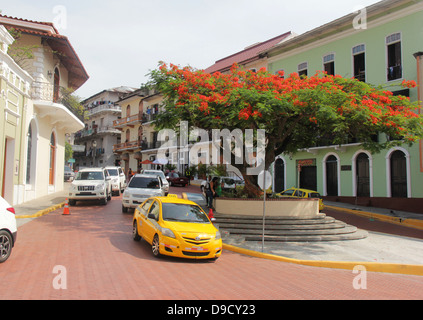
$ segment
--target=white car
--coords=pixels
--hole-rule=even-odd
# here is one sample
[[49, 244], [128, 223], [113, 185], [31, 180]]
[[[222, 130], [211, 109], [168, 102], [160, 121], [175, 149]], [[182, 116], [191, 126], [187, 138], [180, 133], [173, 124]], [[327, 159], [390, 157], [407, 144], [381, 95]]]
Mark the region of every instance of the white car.
[[111, 186], [112, 192], [116, 193], [116, 195], [120, 196], [120, 193], [123, 193], [125, 188], [127, 184], [125, 175], [121, 167], [106, 166], [105, 168], [108, 172], [111, 177]]
[[16, 242], [17, 236], [17, 227], [14, 208], [4, 199], [0, 196], [0, 263], [4, 262], [9, 258], [13, 248]]
[[147, 199], [151, 197], [164, 196], [165, 192], [163, 187], [163, 183], [161, 177], [156, 175], [137, 174], [133, 176], [123, 194], [122, 203], [122, 212], [127, 213], [129, 208], [136, 208], [141, 204]]
[[158, 170], [154, 170], [146, 169], [148, 170], [143, 170], [142, 174], [150, 174], [157, 175], [161, 177], [163, 183], [163, 187], [165, 192], [166, 197], [167, 196], [169, 192], [169, 183], [166, 178], [163, 172], [164, 171]]
[[98, 200], [102, 201], [102, 204], [106, 205], [108, 200], [111, 200], [111, 178], [107, 171], [103, 168], [84, 168], [78, 172], [75, 178], [70, 187], [69, 192], [69, 205], [75, 205], [76, 201], [91, 200]]
[[[239, 179], [241, 178], [235, 177], [236, 178], [231, 177], [217, 176], [212, 176], [212, 180], [215, 177], [217, 177], [221, 183], [223, 182], [222, 190], [227, 191], [233, 191], [236, 187], [237, 186], [241, 185], [245, 185], [245, 184], [244, 180]], [[206, 186], [207, 182], [208, 181], [203, 181], [201, 184], [200, 188], [203, 193]]]

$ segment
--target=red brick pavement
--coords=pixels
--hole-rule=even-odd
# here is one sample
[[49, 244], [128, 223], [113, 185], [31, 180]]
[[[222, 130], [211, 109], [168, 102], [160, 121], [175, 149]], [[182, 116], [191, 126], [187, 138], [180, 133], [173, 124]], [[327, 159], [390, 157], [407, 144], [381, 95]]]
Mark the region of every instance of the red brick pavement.
[[[261, 259], [225, 251], [217, 262], [184, 260], [164, 257], [158, 260], [152, 256], [149, 245], [144, 241], [134, 242], [131, 237], [131, 224], [132, 214], [122, 214], [120, 198], [116, 197], [105, 207], [95, 203], [78, 205], [70, 208], [71, 215], [63, 217], [61, 209], [39, 218], [22, 226], [19, 230], [18, 241], [9, 260], [0, 266], [0, 276], [1, 282], [0, 299], [136, 299], [221, 300], [308, 299], [423, 299], [423, 277], [394, 274], [367, 273], [367, 290], [357, 290], [353, 288], [353, 281], [356, 276], [352, 271], [310, 267]], [[56, 265], [63, 265], [66, 269], [67, 289], [58, 290], [53, 287], [53, 281], [59, 274], [52, 273]]]

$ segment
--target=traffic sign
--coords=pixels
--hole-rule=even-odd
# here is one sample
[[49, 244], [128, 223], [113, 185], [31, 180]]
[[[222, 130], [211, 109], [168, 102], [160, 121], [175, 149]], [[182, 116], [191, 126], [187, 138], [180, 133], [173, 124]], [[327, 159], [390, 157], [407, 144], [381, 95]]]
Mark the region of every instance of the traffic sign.
[[[258, 183], [259, 187], [263, 190], [267, 190], [272, 184], [272, 176], [270, 172], [268, 171], [262, 171], [258, 176]], [[264, 180], [265, 178], [265, 182]]]

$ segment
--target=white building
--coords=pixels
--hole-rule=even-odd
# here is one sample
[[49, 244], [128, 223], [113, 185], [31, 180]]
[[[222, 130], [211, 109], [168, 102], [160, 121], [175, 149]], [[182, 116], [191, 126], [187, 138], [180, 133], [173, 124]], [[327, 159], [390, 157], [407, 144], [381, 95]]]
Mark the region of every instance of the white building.
[[[13, 205], [21, 203], [63, 190], [64, 186], [64, 160], [66, 136], [84, 128], [84, 123], [68, 108], [62, 94], [64, 89], [76, 90], [87, 81], [88, 75], [67, 37], [60, 35], [52, 23], [32, 21], [0, 15], [0, 23], [5, 29], [13, 31], [17, 40], [11, 45], [10, 35], [3, 34], [1, 43], [3, 47], [10, 45], [9, 55], [2, 52], [0, 73], [3, 81], [1, 85], [2, 99], [0, 111], [4, 117], [0, 117], [1, 125], [8, 128], [0, 142], [0, 172], [4, 174], [0, 180], [2, 196]], [[22, 47], [30, 47], [32, 54], [23, 57], [14, 56], [14, 63], [10, 56]]]
[[75, 134], [74, 144], [77, 146], [73, 151], [81, 151], [74, 153], [75, 162], [74, 168], [111, 166], [120, 165], [120, 158], [113, 153], [113, 146], [121, 142], [121, 131], [113, 126], [114, 121], [121, 118], [122, 113], [121, 106], [116, 103], [121, 97], [134, 91], [136, 89], [123, 86], [104, 90], [90, 97], [82, 102], [85, 108], [86, 112], [85, 128]]

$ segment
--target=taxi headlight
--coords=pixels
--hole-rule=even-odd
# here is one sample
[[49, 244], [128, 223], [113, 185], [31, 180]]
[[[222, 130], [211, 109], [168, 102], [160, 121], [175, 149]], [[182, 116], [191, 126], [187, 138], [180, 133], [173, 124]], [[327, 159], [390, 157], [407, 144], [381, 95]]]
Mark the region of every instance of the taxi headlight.
[[175, 235], [172, 230], [171, 230], [167, 228], [162, 228], [162, 235], [168, 237], [172, 238], [176, 238]]
[[217, 240], [221, 239], [221, 235], [219, 230], [217, 230], [215, 238], [215, 240]]

